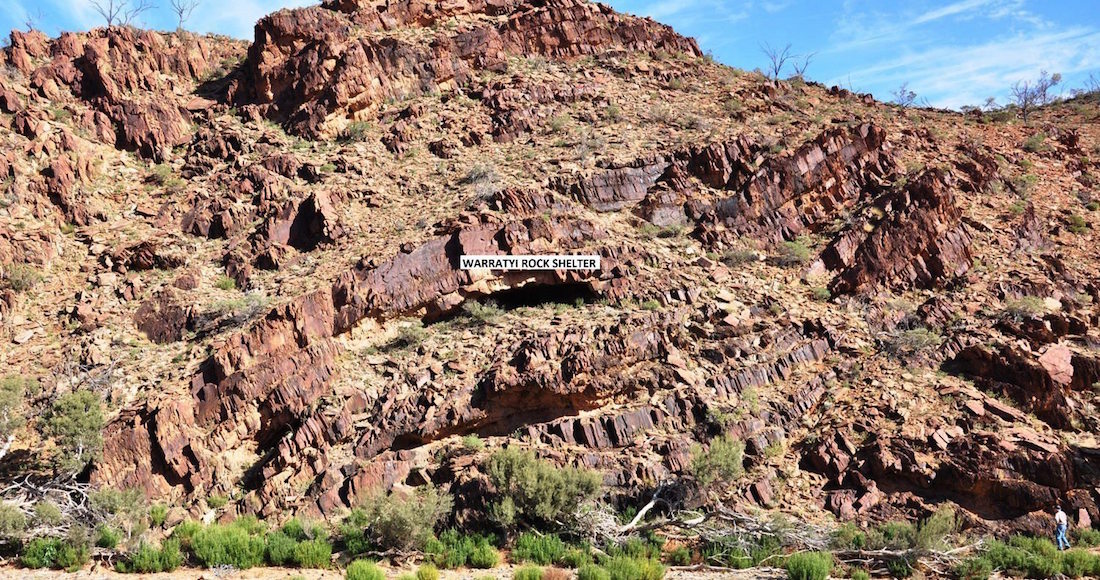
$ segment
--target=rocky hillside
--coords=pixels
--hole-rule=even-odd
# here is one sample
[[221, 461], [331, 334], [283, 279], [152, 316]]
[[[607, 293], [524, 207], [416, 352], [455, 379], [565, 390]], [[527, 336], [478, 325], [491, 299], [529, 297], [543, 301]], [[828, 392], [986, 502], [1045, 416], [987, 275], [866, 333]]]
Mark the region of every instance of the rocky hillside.
[[[337, 515], [376, 490], [433, 484], [455, 494], [460, 520], [484, 508], [478, 458], [504, 446], [527, 448], [554, 462], [599, 470], [615, 506], [640, 506], [659, 488], [677, 490], [677, 505], [759, 506], [820, 524], [923, 517], [945, 501], [959, 505], [971, 527], [1046, 531], [1053, 502], [1062, 501], [1076, 519], [1098, 521], [1100, 362], [1100, 107], [1092, 96], [1043, 108], [1024, 123], [1009, 110], [987, 115], [903, 108], [801, 80], [773, 81], [715, 63], [666, 26], [581, 0], [328, 0], [320, 6], [274, 13], [257, 23], [255, 42], [114, 28], [51, 37], [14, 31], [0, 58], [0, 271], [0, 374], [34, 379], [43, 387], [21, 403], [27, 418], [0, 466], [6, 479], [50, 478], [49, 457], [65, 451], [35, 430], [36, 418], [64, 393], [89, 389], [105, 402], [102, 447], [78, 478], [94, 486], [133, 487], [174, 506], [173, 519], [208, 513], [212, 497], [230, 497], [221, 514]], [[457, 269], [460, 254], [599, 253], [603, 268], [592, 272], [476, 272]], [[721, 434], [745, 443], [744, 475], [700, 489], [691, 458]], [[466, 435], [480, 436], [484, 450], [462, 445]]]

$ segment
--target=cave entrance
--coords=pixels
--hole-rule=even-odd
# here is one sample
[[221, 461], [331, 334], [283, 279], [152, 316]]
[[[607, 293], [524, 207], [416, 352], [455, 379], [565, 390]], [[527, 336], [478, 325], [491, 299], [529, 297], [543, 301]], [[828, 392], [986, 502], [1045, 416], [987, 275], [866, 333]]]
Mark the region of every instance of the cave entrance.
[[590, 303], [600, 299], [600, 295], [591, 288], [589, 284], [581, 282], [548, 285], [544, 284], [531, 284], [496, 292], [482, 300], [493, 301], [500, 307], [507, 310], [511, 310], [522, 307], [535, 307], [552, 304], [559, 304], [572, 305], [578, 302]]

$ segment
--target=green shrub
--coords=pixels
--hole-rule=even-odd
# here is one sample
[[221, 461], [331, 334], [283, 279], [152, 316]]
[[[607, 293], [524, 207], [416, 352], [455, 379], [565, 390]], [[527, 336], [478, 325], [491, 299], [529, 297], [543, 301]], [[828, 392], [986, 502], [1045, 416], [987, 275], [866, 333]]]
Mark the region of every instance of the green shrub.
[[1058, 568], [1060, 573], [1071, 578], [1079, 578], [1094, 575], [1100, 572], [1100, 558], [1093, 554], [1087, 551], [1079, 549], [1071, 549], [1058, 554]]
[[373, 126], [370, 122], [362, 121], [357, 121], [348, 124], [339, 134], [339, 140], [345, 142], [360, 142], [368, 139]]
[[578, 569], [587, 564], [591, 564], [593, 560], [592, 556], [587, 549], [577, 548], [569, 548], [558, 558], [557, 563], [562, 566], [569, 568]]
[[705, 450], [700, 446], [696, 445], [692, 450], [691, 471], [696, 480], [705, 487], [717, 482], [727, 482], [738, 478], [743, 472], [743, 462], [744, 444], [739, 440], [723, 435], [713, 439]]
[[22, 293], [30, 290], [42, 280], [42, 277], [37, 270], [29, 266], [21, 264], [13, 264], [3, 269], [5, 273], [4, 279], [8, 287], [15, 293]]
[[440, 519], [451, 511], [453, 500], [449, 495], [441, 493], [433, 488], [425, 487], [419, 489], [412, 495], [407, 498], [392, 494], [387, 495], [379, 494], [367, 499], [362, 506], [363, 515], [365, 516], [370, 540], [382, 550], [396, 549], [401, 550], [423, 549], [427, 541], [431, 539], [435, 528]]
[[468, 300], [464, 302], [462, 307], [464, 312], [471, 321], [479, 325], [489, 325], [493, 323], [504, 314], [504, 310], [492, 301], [488, 301], [483, 304], [475, 300]]
[[47, 526], [56, 526], [62, 522], [63, 516], [59, 508], [54, 504], [48, 501], [40, 501], [35, 504], [34, 508], [35, 520]]
[[528, 565], [516, 569], [514, 573], [514, 580], [541, 580], [543, 573], [541, 568], [537, 566]]
[[956, 530], [956, 513], [950, 506], [939, 509], [926, 519], [921, 522], [916, 531], [913, 542], [914, 547], [927, 550], [942, 550], [947, 548], [947, 537]]
[[5, 538], [12, 539], [21, 537], [26, 528], [26, 518], [22, 511], [15, 506], [5, 503], [0, 503], [0, 537]]
[[25, 395], [29, 392], [36, 392], [41, 389], [36, 380], [27, 378], [17, 375], [0, 377], [0, 438], [7, 439], [14, 436], [15, 431], [21, 428], [26, 423], [25, 410]]
[[787, 577], [791, 580], [825, 580], [833, 569], [833, 558], [831, 554], [826, 552], [801, 552], [793, 554], [787, 558], [786, 565]]
[[912, 567], [909, 561], [904, 557], [888, 561], [886, 566], [889, 573], [896, 578], [909, 578], [912, 574]]
[[1074, 540], [1074, 544], [1084, 547], [1093, 547], [1100, 546], [1100, 530], [1096, 530], [1091, 528], [1078, 528], [1071, 531], [1071, 536]]
[[828, 288], [822, 287], [814, 287], [811, 292], [814, 299], [818, 301], [827, 301], [831, 299], [831, 293]]
[[295, 549], [299, 543], [282, 531], [269, 534], [265, 539], [265, 547], [266, 561], [270, 564], [276, 566], [286, 566], [295, 562]]
[[126, 559], [116, 564], [116, 568], [119, 572], [128, 573], [156, 573], [173, 571], [181, 565], [183, 560], [178, 541], [173, 539], [167, 539], [159, 549], [142, 542], [136, 550], [129, 554]]
[[321, 539], [314, 539], [301, 542], [296, 545], [294, 549], [294, 562], [298, 567], [305, 568], [327, 568], [331, 565], [332, 555], [332, 545], [325, 540]]
[[115, 549], [121, 541], [122, 534], [121, 531], [106, 525], [100, 525], [96, 531], [96, 535], [95, 546], [107, 549]]
[[160, 527], [163, 526], [167, 518], [168, 509], [166, 505], [162, 504], [153, 504], [149, 510], [149, 516], [151, 524], [156, 527]]
[[246, 569], [261, 565], [264, 561], [266, 547], [263, 537], [249, 532], [247, 526], [229, 524], [227, 525], [213, 525], [204, 527], [195, 533], [190, 541], [191, 552], [202, 565], [209, 567], [229, 565], [239, 569]]
[[1035, 296], [1023, 296], [1023, 297], [1006, 301], [1003, 315], [1008, 318], [1016, 320], [1020, 320], [1028, 318], [1039, 318], [1047, 314], [1049, 310], [1043, 298]]
[[589, 563], [578, 568], [577, 573], [577, 580], [610, 580], [610, 573], [602, 567]]
[[645, 310], [651, 311], [655, 311], [660, 309], [660, 302], [654, 299], [650, 299], [645, 301], [640, 304], [640, 307]]
[[486, 544], [481, 544], [476, 546], [469, 556], [469, 564], [472, 568], [481, 569], [488, 569], [495, 568], [500, 562], [501, 557], [497, 549], [490, 545]]
[[812, 257], [812, 252], [809, 246], [808, 240], [801, 237], [795, 240], [782, 242], [777, 249], [777, 254], [775, 257], [775, 262], [784, 266], [790, 266], [801, 265], [809, 262]]
[[186, 520], [175, 527], [170, 535], [171, 538], [179, 540], [181, 547], [186, 550], [190, 550], [191, 542], [192, 538], [203, 528], [202, 524], [191, 520]]
[[830, 544], [832, 548], [844, 549], [861, 550], [867, 546], [867, 539], [866, 535], [859, 527], [852, 523], [846, 522], [834, 530], [832, 534]]
[[515, 541], [511, 554], [512, 560], [517, 563], [530, 562], [544, 566], [555, 563], [562, 557], [566, 550], [566, 546], [558, 536], [552, 535], [536, 535], [532, 533], [523, 533]]
[[346, 580], [385, 580], [385, 574], [373, 561], [363, 560], [355, 560], [347, 568], [345, 576]]
[[691, 552], [686, 546], [678, 546], [667, 554], [667, 560], [669, 564], [676, 566], [686, 566], [691, 564]]
[[939, 347], [944, 341], [943, 337], [935, 331], [922, 327], [896, 331], [889, 334], [886, 343], [886, 349], [894, 355], [909, 355]]
[[104, 421], [101, 399], [91, 391], [82, 389], [60, 396], [47, 411], [41, 422], [41, 427], [45, 436], [53, 438], [59, 448], [52, 459], [55, 469], [64, 474], [75, 475], [82, 471], [89, 462], [97, 458], [102, 446], [102, 432]]
[[417, 568], [416, 574], [417, 580], [439, 580], [440, 574], [437, 568], [430, 564], [423, 564]]
[[1083, 217], [1077, 214], [1071, 214], [1067, 221], [1067, 228], [1071, 233], [1080, 234], [1087, 232], [1088, 228], [1088, 223]]
[[221, 275], [215, 282], [215, 287], [219, 289], [228, 291], [231, 290], [235, 290], [237, 287], [236, 281], [234, 279], [224, 275]]
[[89, 559], [90, 554], [87, 546], [82, 543], [72, 540], [64, 540], [56, 538], [36, 538], [26, 546], [21, 557], [21, 563], [27, 568], [41, 568], [62, 569], [74, 571], [83, 566]]
[[351, 555], [361, 554], [367, 552], [371, 549], [371, 543], [366, 534], [366, 528], [369, 523], [366, 513], [360, 508], [354, 508], [338, 527], [337, 532], [346, 552]]
[[602, 565], [607, 571], [611, 580], [660, 580], [664, 576], [665, 568], [658, 560], [633, 558], [624, 555], [608, 558]]
[[866, 571], [861, 569], [857, 569], [852, 571], [850, 576], [851, 580], [871, 580], [870, 574]]
[[463, 437], [462, 440], [463, 447], [468, 451], [475, 452], [483, 450], [485, 447], [485, 443], [480, 437], [475, 434], [471, 434]]
[[521, 523], [541, 524], [545, 527], [561, 521], [571, 514], [578, 504], [597, 495], [601, 488], [601, 477], [595, 472], [573, 468], [560, 468], [550, 463], [536, 458], [532, 453], [510, 448], [493, 453], [484, 464], [485, 470], [497, 493], [497, 500], [490, 505], [490, 515], [498, 523], [509, 528]]
[[1027, 151], [1035, 153], [1048, 150], [1050, 146], [1045, 144], [1046, 137], [1045, 133], [1039, 132], [1027, 138], [1024, 143], [1022, 148]]

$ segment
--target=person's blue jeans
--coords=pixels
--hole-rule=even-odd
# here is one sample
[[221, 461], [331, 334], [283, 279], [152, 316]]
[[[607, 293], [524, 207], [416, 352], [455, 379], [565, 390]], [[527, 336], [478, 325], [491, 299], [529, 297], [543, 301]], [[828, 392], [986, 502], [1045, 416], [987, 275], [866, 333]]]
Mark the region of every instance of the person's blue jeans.
[[1058, 546], [1059, 550], [1064, 550], [1070, 548], [1070, 544], [1067, 538], [1066, 539], [1067, 526], [1059, 524], [1056, 529], [1056, 539]]

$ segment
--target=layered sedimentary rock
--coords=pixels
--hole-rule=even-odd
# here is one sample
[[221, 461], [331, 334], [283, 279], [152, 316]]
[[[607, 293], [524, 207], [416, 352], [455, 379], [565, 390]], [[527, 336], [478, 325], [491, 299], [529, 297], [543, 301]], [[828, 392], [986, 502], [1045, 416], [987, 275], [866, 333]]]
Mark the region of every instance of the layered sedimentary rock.
[[[694, 42], [651, 20], [619, 15], [602, 5], [577, 0], [542, 2], [476, 0], [435, 4], [413, 0], [383, 4], [362, 1], [339, 1], [301, 10], [277, 12], [259, 21], [243, 74], [231, 96], [238, 102], [258, 105], [265, 116], [285, 122], [295, 133], [315, 137], [336, 129], [363, 111], [372, 111], [388, 99], [435, 90], [458, 88], [469, 79], [472, 68], [497, 68], [503, 66], [509, 56], [540, 55], [558, 58], [582, 56], [613, 49], [674, 51], [697, 55], [701, 54]], [[440, 26], [453, 16], [474, 17], [469, 25], [452, 31]], [[388, 33], [398, 29], [420, 29], [421, 39], [412, 40]], [[329, 124], [333, 116], [344, 121]]]

